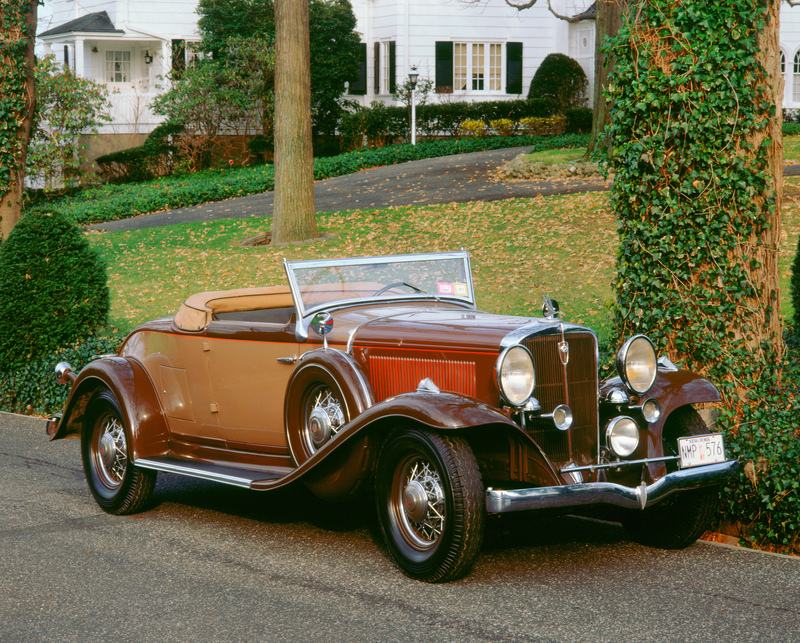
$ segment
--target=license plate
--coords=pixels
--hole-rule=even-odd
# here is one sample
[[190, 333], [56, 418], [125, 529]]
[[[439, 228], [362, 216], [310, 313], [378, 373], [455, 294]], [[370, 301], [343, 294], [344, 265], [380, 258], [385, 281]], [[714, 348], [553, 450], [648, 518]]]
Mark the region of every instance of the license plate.
[[678, 438], [678, 443], [680, 458], [680, 464], [681, 468], [691, 467], [721, 462], [725, 461], [725, 457], [723, 443], [723, 438], [722, 434], [711, 434], [699, 436], [683, 437]]

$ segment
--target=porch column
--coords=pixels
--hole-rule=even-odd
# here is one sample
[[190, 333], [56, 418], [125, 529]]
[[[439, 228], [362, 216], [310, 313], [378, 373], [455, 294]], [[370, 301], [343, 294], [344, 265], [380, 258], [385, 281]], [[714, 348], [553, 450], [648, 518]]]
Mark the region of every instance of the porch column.
[[84, 65], [85, 65], [84, 56], [84, 39], [80, 38], [76, 38], [74, 46], [74, 72], [77, 77], [85, 77], [86, 75]]

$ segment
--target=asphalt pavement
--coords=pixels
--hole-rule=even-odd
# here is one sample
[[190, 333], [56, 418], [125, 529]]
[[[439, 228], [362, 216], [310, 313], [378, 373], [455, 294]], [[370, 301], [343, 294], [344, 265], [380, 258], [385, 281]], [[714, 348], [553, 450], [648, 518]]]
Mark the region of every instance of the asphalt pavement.
[[[333, 212], [346, 210], [475, 201], [489, 201], [520, 197], [604, 190], [608, 187], [601, 181], [572, 180], [568, 182], [536, 181], [494, 182], [490, 175], [496, 169], [521, 154], [531, 152], [530, 146], [504, 149], [434, 158], [369, 169], [348, 175], [315, 182], [315, 202], [317, 212]], [[149, 228], [173, 224], [235, 218], [272, 216], [273, 192], [265, 193], [166, 211], [95, 225], [91, 228], [113, 231]]]
[[488, 521], [485, 541], [474, 569], [466, 578], [446, 585], [431, 585], [407, 579], [384, 553], [372, 502], [363, 501], [336, 505], [317, 500], [300, 484], [278, 492], [256, 492], [168, 474], [159, 474], [152, 502], [144, 513], [121, 517], [104, 514], [93, 500], [83, 475], [79, 440], [47, 441], [42, 419], [0, 414], [0, 641], [160, 642], [337, 642], [346, 641], [481, 643], [533, 643], [587, 641], [603, 643], [723, 642], [786, 643], [800, 640], [800, 559], [703, 542], [680, 551], [649, 549], [630, 542], [620, 524], [572, 517], [508, 516]]

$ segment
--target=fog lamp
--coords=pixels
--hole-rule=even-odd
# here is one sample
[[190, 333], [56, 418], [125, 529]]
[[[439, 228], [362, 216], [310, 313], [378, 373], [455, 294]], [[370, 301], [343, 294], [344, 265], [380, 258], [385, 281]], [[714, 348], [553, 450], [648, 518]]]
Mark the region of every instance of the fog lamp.
[[639, 443], [639, 432], [637, 424], [632, 418], [625, 416], [620, 416], [610, 421], [606, 427], [606, 444], [617, 457], [628, 457], [635, 451]]

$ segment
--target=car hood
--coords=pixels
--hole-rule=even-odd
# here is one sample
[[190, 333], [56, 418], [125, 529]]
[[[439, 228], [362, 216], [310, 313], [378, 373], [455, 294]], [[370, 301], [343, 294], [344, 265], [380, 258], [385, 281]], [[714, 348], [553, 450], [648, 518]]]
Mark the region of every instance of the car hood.
[[560, 326], [560, 320], [499, 315], [453, 306], [409, 309], [405, 307], [368, 308], [338, 312], [336, 321], [353, 333], [352, 346], [388, 347], [427, 350], [467, 350], [498, 351], [505, 338], [525, 328], [530, 328], [530, 334], [552, 332]]

